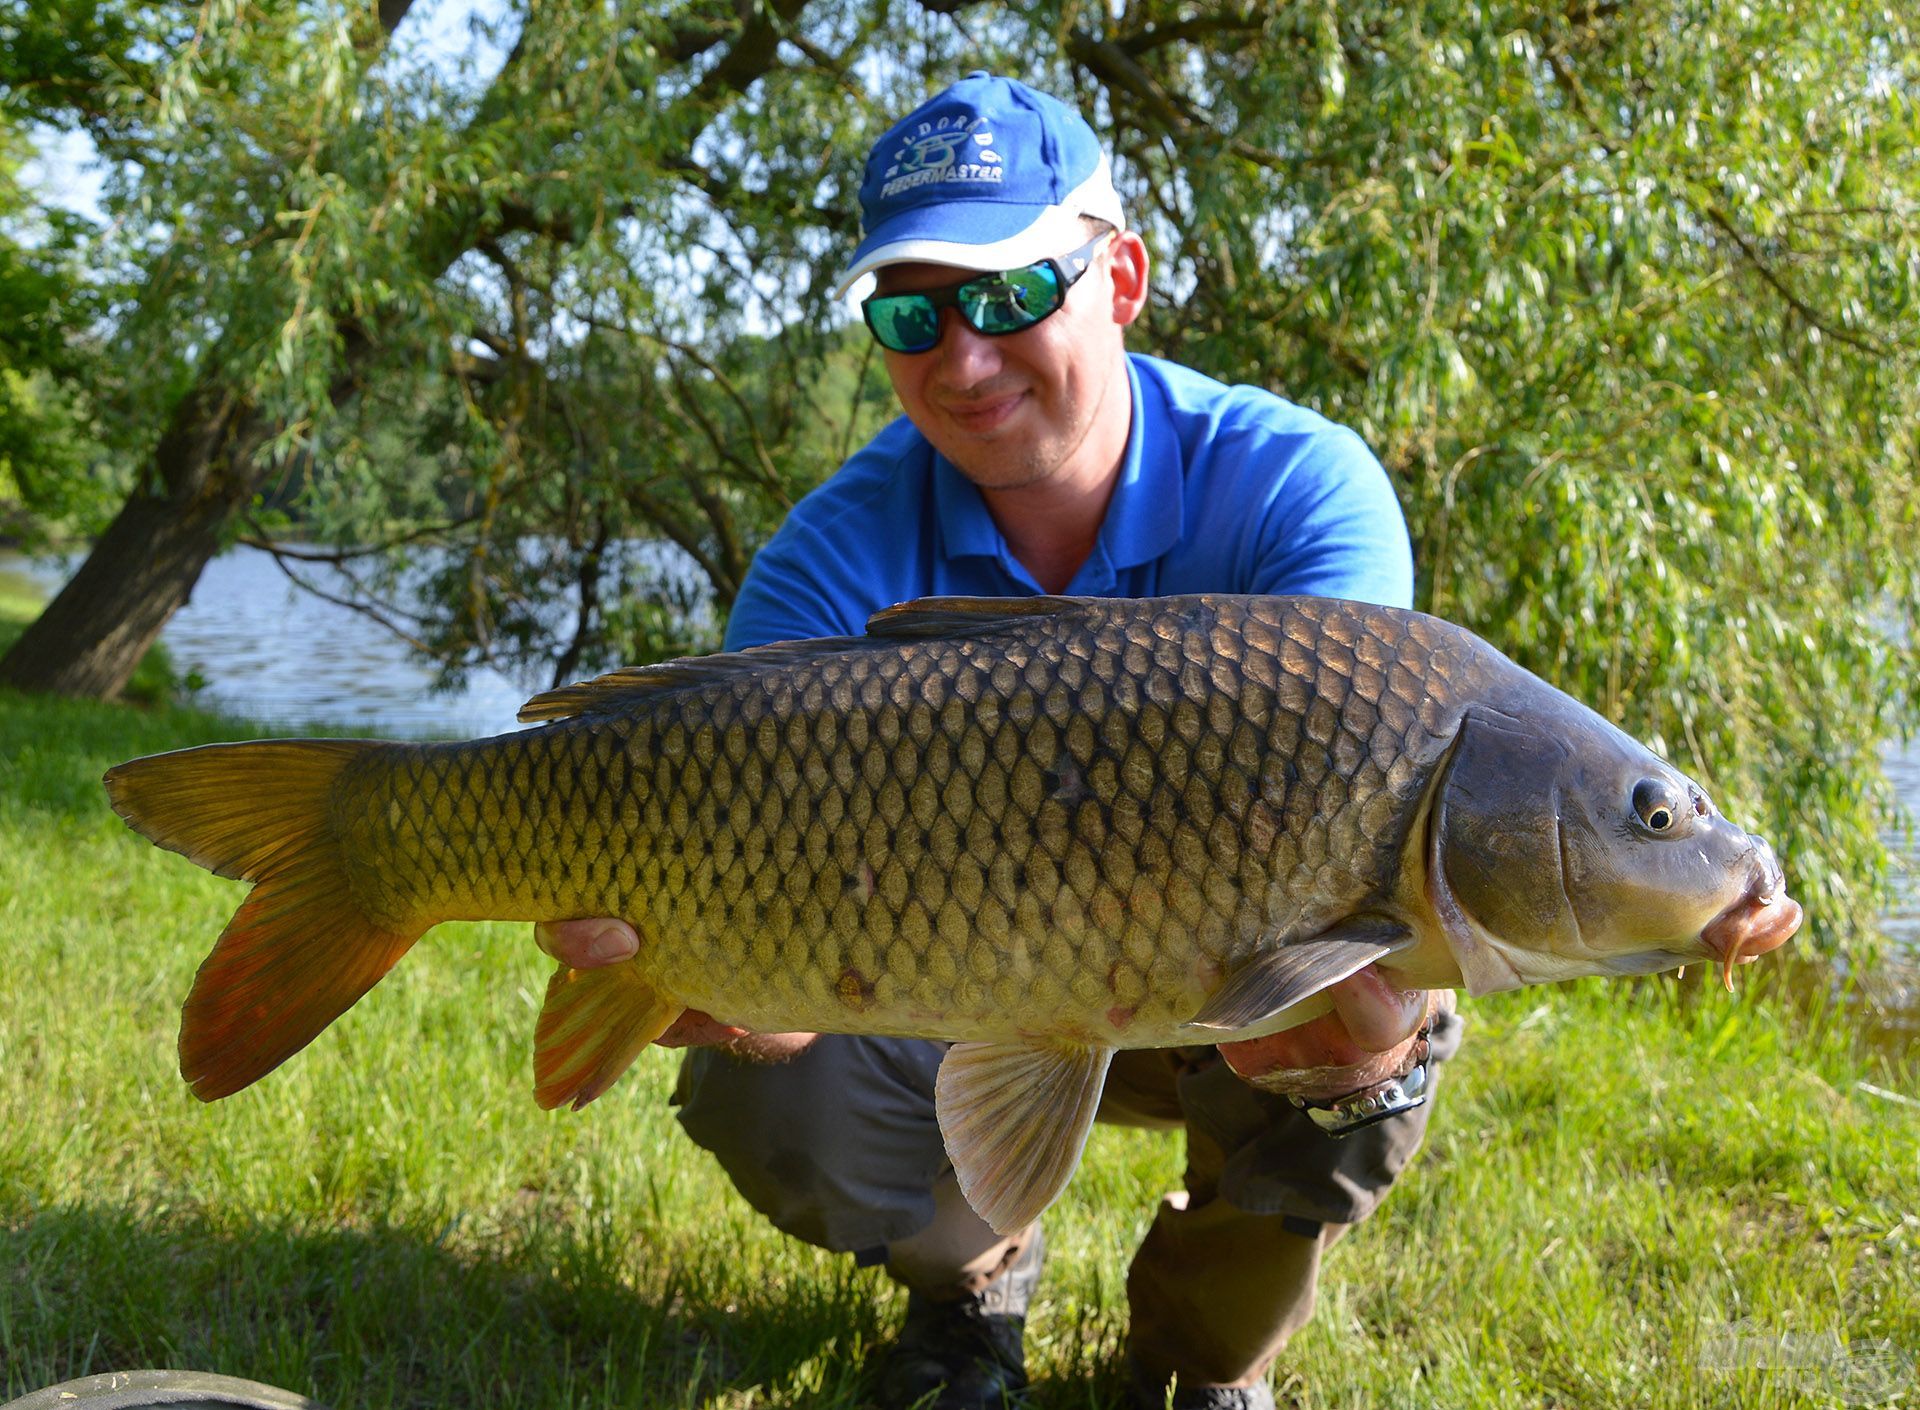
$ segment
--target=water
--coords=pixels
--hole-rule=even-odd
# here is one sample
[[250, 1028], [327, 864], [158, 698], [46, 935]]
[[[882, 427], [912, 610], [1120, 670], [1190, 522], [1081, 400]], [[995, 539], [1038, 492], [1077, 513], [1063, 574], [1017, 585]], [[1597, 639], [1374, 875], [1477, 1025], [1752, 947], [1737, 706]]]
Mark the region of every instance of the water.
[[[209, 562], [188, 604], [175, 614], [161, 635], [181, 673], [194, 672], [206, 681], [195, 702], [208, 709], [284, 727], [323, 723], [406, 737], [489, 735], [516, 728], [515, 711], [546, 682], [517, 682], [488, 667], [473, 670], [460, 690], [436, 691], [432, 673], [402, 640], [363, 615], [295, 587], [268, 552], [238, 546]], [[21, 573], [53, 592], [64, 580], [67, 564], [0, 553], [0, 569]], [[323, 564], [301, 565], [300, 571], [320, 586], [343, 596], [349, 591], [342, 575]]]
[[1887, 775], [1907, 811], [1915, 816], [1915, 832], [1890, 831], [1883, 836], [1893, 858], [1893, 899], [1881, 919], [1881, 929], [1892, 942], [1885, 961], [1864, 977], [1849, 1002], [1871, 1046], [1895, 1055], [1920, 1053], [1920, 740], [1916, 740], [1886, 757]]

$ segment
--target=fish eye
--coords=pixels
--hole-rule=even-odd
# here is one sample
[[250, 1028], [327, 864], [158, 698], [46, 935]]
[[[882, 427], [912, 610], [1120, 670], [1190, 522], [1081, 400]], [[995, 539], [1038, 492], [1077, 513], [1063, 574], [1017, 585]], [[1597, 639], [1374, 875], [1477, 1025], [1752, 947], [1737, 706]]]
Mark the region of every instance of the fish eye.
[[1664, 833], [1670, 830], [1676, 820], [1678, 809], [1666, 784], [1660, 779], [1645, 778], [1636, 785], [1632, 797], [1632, 806], [1641, 823], [1649, 830], [1656, 833]]

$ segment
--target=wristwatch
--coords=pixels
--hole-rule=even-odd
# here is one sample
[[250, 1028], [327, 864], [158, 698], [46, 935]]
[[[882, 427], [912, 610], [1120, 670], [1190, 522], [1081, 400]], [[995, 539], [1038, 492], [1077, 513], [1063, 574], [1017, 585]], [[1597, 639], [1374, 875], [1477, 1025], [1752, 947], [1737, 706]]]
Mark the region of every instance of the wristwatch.
[[1332, 1136], [1344, 1136], [1422, 1105], [1427, 1101], [1431, 1015], [1410, 1045], [1405, 1071], [1333, 1098], [1305, 1098], [1289, 1094], [1289, 1099], [1321, 1129]]

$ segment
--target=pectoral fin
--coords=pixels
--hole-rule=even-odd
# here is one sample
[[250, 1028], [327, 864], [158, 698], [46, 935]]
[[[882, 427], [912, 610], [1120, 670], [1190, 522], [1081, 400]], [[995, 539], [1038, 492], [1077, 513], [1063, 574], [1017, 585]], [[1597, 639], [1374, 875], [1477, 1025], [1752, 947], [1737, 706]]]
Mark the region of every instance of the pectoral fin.
[[631, 961], [588, 970], [577, 970], [561, 964], [550, 981], [546, 1000], [537, 1023], [534, 1056], [536, 1098], [541, 1107], [550, 1109], [569, 1102], [577, 1111], [609, 1088], [645, 1047], [659, 1037], [683, 1011], [683, 1005], [657, 994]]
[[1267, 948], [1229, 975], [1219, 990], [1188, 1020], [1190, 1026], [1233, 1032], [1250, 1028], [1412, 942], [1410, 930], [1397, 923], [1370, 918], [1348, 920], [1318, 935]]
[[948, 1051], [936, 1078], [936, 1112], [960, 1188], [972, 1208], [998, 1232], [1011, 1235], [1032, 1223], [1063, 1189], [1077, 1165], [1097, 1108], [1113, 1048], [1037, 1042], [1029, 1044], [959, 1042]]

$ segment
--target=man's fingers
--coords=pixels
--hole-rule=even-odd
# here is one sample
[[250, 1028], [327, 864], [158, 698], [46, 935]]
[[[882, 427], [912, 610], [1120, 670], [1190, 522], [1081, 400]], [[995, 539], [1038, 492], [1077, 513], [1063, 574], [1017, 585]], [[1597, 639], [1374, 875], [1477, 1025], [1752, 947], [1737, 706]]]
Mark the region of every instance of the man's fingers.
[[631, 958], [638, 950], [638, 936], [632, 926], [621, 920], [610, 918], [590, 918], [573, 920], [537, 923], [535, 927], [535, 938], [541, 949], [556, 959], [576, 969], [595, 968]]
[[1308, 1063], [1299, 1052], [1275, 1053], [1269, 1046], [1286, 1034], [1221, 1047], [1222, 1057], [1236, 1074], [1262, 1090], [1307, 1099], [1330, 1099], [1402, 1074], [1414, 1057], [1415, 1037], [1384, 1052], [1370, 1052], [1354, 1062], [1339, 1061], [1353, 1051], [1333, 1045], [1326, 1054], [1334, 1060], [1319, 1064]]
[[1430, 998], [1429, 991], [1401, 988], [1390, 983], [1377, 966], [1369, 966], [1336, 985], [1329, 991], [1337, 1016], [1356, 1045], [1371, 1052], [1382, 1053], [1399, 1046], [1419, 1030], [1428, 1015]]
[[1355, 1042], [1336, 1013], [1329, 1013], [1299, 1026], [1264, 1037], [1220, 1045], [1222, 1054], [1236, 1071], [1247, 1077], [1276, 1071], [1321, 1072], [1331, 1070], [1345, 1070], [1369, 1063], [1380, 1054]]
[[818, 1035], [809, 1032], [758, 1033], [718, 1021], [702, 1011], [686, 1010], [655, 1043], [663, 1047], [719, 1046], [738, 1059], [761, 1063], [781, 1062], [793, 1058], [810, 1045]]
[[1390, 983], [1375, 967], [1369, 967], [1330, 989], [1334, 1011], [1296, 1027], [1262, 1038], [1221, 1045], [1222, 1057], [1236, 1073], [1264, 1089], [1310, 1098], [1336, 1096], [1399, 1074], [1410, 1060], [1416, 1036], [1433, 1008], [1451, 998], [1445, 991], [1404, 990]]

